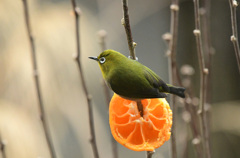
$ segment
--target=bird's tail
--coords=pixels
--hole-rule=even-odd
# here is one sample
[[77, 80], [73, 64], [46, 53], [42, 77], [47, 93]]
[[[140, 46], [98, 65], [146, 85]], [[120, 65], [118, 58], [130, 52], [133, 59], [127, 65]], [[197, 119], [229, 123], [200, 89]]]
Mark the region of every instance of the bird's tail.
[[169, 86], [169, 93], [175, 94], [176, 95], [182, 98], [185, 98], [185, 93], [184, 95], [185, 88], [181, 87], [175, 87], [171, 85], [167, 85]]

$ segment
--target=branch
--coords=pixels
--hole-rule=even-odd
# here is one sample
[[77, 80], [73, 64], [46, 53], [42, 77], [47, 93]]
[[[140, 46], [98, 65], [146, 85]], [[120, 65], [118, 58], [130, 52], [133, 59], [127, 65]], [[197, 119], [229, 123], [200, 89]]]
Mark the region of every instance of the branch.
[[190, 120], [185, 120], [189, 125], [192, 132], [193, 137], [192, 142], [193, 145], [196, 151], [197, 155], [198, 158], [202, 158], [203, 156], [201, 144], [201, 141], [199, 129], [199, 121], [197, 117], [196, 117], [197, 115], [195, 110], [193, 106], [194, 106], [192, 102], [192, 99], [187, 93], [186, 98], [184, 103], [186, 111], [190, 114]]
[[[169, 43], [169, 56], [168, 60], [169, 66], [169, 76], [170, 84], [175, 85], [176, 85], [176, 74], [177, 74], [176, 57], [177, 42], [178, 34], [178, 17], [179, 9], [178, 0], [172, 0], [172, 3], [170, 7], [171, 11], [171, 18], [170, 33], [171, 37]], [[171, 146], [172, 158], [177, 158], [177, 154], [176, 135], [176, 121], [177, 113], [176, 98], [175, 96], [171, 95], [170, 98], [170, 105], [172, 105], [173, 109], [173, 121], [171, 133]]]
[[206, 157], [207, 158], [211, 158], [210, 150], [209, 141], [207, 133], [208, 133], [206, 116], [205, 105], [205, 95], [206, 81], [206, 77], [208, 73], [208, 69], [206, 68], [205, 67], [203, 52], [203, 50], [201, 38], [201, 33], [200, 28], [201, 28], [200, 24], [199, 5], [199, 0], [193, 0], [194, 6], [195, 25], [195, 29], [193, 32], [195, 36], [196, 40], [196, 44], [197, 48], [198, 59], [200, 70], [200, 101], [199, 112], [201, 120], [202, 130], [202, 135], [203, 147]]
[[210, 28], [210, 17], [211, 1], [209, 0], [203, 0], [203, 2], [202, 7], [200, 12], [202, 16], [202, 23], [203, 41], [203, 45], [205, 49], [204, 49], [205, 51], [207, 56], [206, 61], [206, 67], [208, 68], [209, 72], [208, 76], [207, 76], [205, 92], [206, 101], [205, 102], [209, 104], [210, 104], [211, 100], [211, 91], [210, 87], [211, 77], [211, 71], [212, 57], [214, 54], [214, 49], [212, 46]]
[[231, 15], [232, 31], [231, 41], [232, 41], [234, 48], [237, 61], [239, 72], [240, 74], [240, 53], [239, 44], [238, 37], [237, 22], [236, 9], [238, 5], [238, 2], [235, 0], [229, 0]]
[[122, 22], [122, 26], [123, 24], [126, 32], [128, 43], [130, 53], [130, 57], [134, 60], [136, 60], [135, 48], [137, 44], [134, 42], [133, 42], [131, 30], [129, 16], [128, 11], [128, 7], [127, 0], [122, 0], [123, 10], [124, 18], [123, 16]]
[[5, 147], [6, 147], [5, 143], [1, 136], [1, 132], [0, 134], [0, 146], [1, 158], [7, 158], [6, 153]]
[[76, 61], [78, 68], [82, 84], [85, 95], [87, 99], [88, 109], [89, 117], [90, 133], [91, 137], [90, 142], [92, 146], [93, 152], [95, 158], [99, 158], [99, 156], [96, 141], [95, 131], [94, 126], [94, 122], [92, 106], [92, 99], [90, 94], [89, 94], [87, 89], [85, 80], [83, 74], [80, 57], [81, 52], [80, 48], [80, 44], [79, 27], [79, 18], [81, 14], [81, 12], [80, 8], [77, 7], [76, 4], [75, 0], [71, 0], [74, 13], [75, 17], [75, 23], [76, 39], [77, 51], [75, 55], [74, 56], [74, 60]]
[[[101, 51], [104, 52], [102, 51], [106, 50], [106, 44], [105, 39], [107, 34], [105, 30], [100, 30], [98, 33], [98, 35], [100, 39], [99, 44], [100, 42]], [[105, 80], [102, 80], [102, 84], [104, 89], [105, 96], [107, 108], [108, 111], [109, 105], [111, 98], [110, 94], [109, 89], [104, 81]], [[114, 138], [113, 137], [112, 135], [111, 138], [112, 148], [113, 158], [118, 158], [118, 153], [117, 144]]]
[[99, 41], [100, 47], [102, 52], [107, 49], [106, 46], [106, 42], [105, 41], [107, 34], [108, 33], [104, 30], [100, 30], [98, 31]]
[[[102, 53], [105, 49], [106, 51], [106, 44], [105, 39], [107, 34], [105, 30], [100, 30], [98, 33], [99, 38], [99, 42], [101, 49]], [[107, 107], [108, 109], [109, 105], [111, 98], [110, 94], [109, 89], [103, 79], [102, 81], [103, 85], [102, 83], [104, 89], [106, 102]]]
[[155, 150], [153, 151], [147, 151], [147, 158], [152, 158], [152, 156], [155, 152]]
[[34, 41], [31, 30], [30, 23], [29, 15], [28, 6], [27, 0], [22, 0], [24, 8], [24, 12], [25, 20], [27, 31], [28, 36], [31, 49], [31, 54], [33, 70], [35, 85], [37, 94], [39, 110], [40, 110], [40, 116], [44, 131], [48, 147], [52, 158], [56, 158], [56, 154], [54, 149], [50, 132], [46, 119], [45, 109], [44, 108], [42, 98], [40, 89], [39, 76], [37, 64], [35, 48]]
[[204, 91], [205, 89], [205, 107], [207, 124], [206, 133], [206, 139], [209, 140], [208, 144], [211, 144], [210, 136], [211, 122], [211, 113], [210, 109], [211, 105], [211, 95], [212, 97], [211, 89], [210, 84], [211, 86], [212, 66], [212, 57], [214, 53], [214, 50], [212, 46], [210, 28], [210, 17], [211, 5], [211, 1], [209, 0], [203, 0], [201, 11], [202, 19], [202, 23], [203, 41], [203, 45], [205, 49], [204, 49], [206, 53], [206, 66], [208, 69], [209, 73], [206, 77], [206, 83]]
[[[179, 10], [178, 1], [174, 0], [172, 1], [171, 7], [170, 5], [171, 13], [171, 21], [170, 32], [172, 33], [165, 33], [162, 38], [166, 41], [168, 48], [167, 54], [169, 61], [169, 75], [170, 83], [173, 84], [179, 84], [182, 88], [183, 86], [183, 82], [180, 77], [180, 76], [176, 62], [176, 55], [178, 27], [178, 15]], [[187, 91], [186, 94], [186, 98], [183, 103], [187, 112], [190, 114], [190, 118], [191, 118], [187, 123], [189, 124], [193, 137], [195, 140], [200, 137], [199, 129], [198, 127], [199, 123], [195, 108], [192, 104], [192, 95], [190, 90], [191, 88], [190, 87], [186, 87]], [[175, 128], [176, 125], [174, 124], [176, 116], [174, 115], [173, 118], [172, 139], [172, 156], [175, 157], [177, 156], [176, 151], [176, 142], [175, 137], [176, 133]], [[188, 66], [183, 66], [181, 69], [181, 73], [186, 76], [190, 76], [193, 75], [194, 71], [192, 67]], [[198, 157], [201, 158], [202, 156], [202, 150], [200, 144], [195, 144], [194, 146], [196, 150]], [[174, 96], [170, 96], [170, 105], [173, 105], [173, 115], [174, 113], [175, 115], [177, 110], [175, 104], [175, 98]]]
[[[128, 7], [127, 0], [122, 0], [123, 10], [124, 18], [122, 20], [122, 24], [124, 25], [128, 41], [128, 44], [130, 52], [130, 56], [133, 60], [137, 60], [137, 58], [135, 52], [135, 48], [137, 44], [134, 42], [133, 41], [132, 37], [129, 17], [128, 12]], [[143, 106], [141, 102], [142, 101], [137, 101], [138, 110], [139, 110], [141, 116], [143, 116]], [[155, 152], [151, 152], [147, 151], [147, 158], [151, 158], [154, 153]]]

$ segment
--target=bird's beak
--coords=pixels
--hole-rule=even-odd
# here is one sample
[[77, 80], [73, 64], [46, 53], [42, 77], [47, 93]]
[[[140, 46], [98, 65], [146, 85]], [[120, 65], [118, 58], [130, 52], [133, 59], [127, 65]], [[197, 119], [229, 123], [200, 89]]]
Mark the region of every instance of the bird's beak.
[[97, 57], [87, 57], [94, 60], [99, 61]]

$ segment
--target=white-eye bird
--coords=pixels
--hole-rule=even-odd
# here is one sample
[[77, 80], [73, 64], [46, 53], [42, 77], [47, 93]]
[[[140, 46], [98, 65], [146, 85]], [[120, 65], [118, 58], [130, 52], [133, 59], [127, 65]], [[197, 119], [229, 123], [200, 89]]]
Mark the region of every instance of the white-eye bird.
[[114, 92], [122, 97], [127, 99], [134, 100], [150, 98], [164, 98], [167, 96], [166, 93], [170, 93], [176, 95], [180, 97], [185, 98], [185, 93], [184, 95], [185, 88], [180, 87], [176, 87], [165, 83], [157, 74], [147, 67], [135, 60], [130, 59], [118, 52], [113, 50], [106, 50], [97, 57], [89, 57], [89, 58], [97, 61], [101, 70], [103, 77], [107, 84], [109, 88], [111, 88]]

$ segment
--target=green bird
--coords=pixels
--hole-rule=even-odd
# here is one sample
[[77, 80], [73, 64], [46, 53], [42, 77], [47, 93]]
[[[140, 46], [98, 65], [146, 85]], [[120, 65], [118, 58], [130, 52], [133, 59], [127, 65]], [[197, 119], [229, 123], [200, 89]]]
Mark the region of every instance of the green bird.
[[97, 61], [101, 70], [103, 77], [109, 88], [110, 88], [117, 94], [126, 99], [132, 100], [136, 100], [150, 98], [163, 98], [167, 97], [166, 93], [174, 94], [180, 97], [185, 98], [184, 92], [186, 88], [176, 87], [165, 83], [157, 74], [147, 67], [135, 60], [130, 59], [118, 52], [113, 50], [106, 50], [97, 57], [89, 57], [89, 58]]

